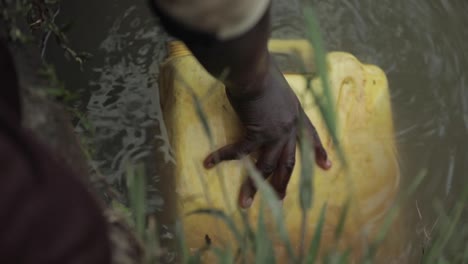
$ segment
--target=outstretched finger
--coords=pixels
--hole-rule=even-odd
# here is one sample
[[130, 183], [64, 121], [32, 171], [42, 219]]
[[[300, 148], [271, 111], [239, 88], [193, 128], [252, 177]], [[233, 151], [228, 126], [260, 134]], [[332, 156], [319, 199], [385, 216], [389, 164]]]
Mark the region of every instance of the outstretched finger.
[[296, 137], [291, 137], [286, 144], [283, 149], [278, 162], [277, 168], [270, 181], [272, 186], [277, 193], [280, 199], [283, 200], [286, 195], [286, 190], [294, 168], [296, 159], [295, 160], [296, 148]]
[[305, 113], [303, 109], [301, 109], [301, 119], [305, 133], [304, 134], [309, 140], [313, 145], [315, 156], [316, 162], [322, 169], [327, 170], [332, 166], [331, 162], [328, 158], [327, 152], [324, 148], [319, 136], [315, 127]]
[[[257, 169], [265, 179], [269, 177], [275, 170], [283, 147], [283, 143], [279, 143], [274, 145], [264, 147], [260, 153], [259, 159], [257, 160], [256, 167]], [[239, 204], [242, 208], [246, 208], [250, 207], [253, 201], [255, 195], [257, 191], [257, 189], [251, 177], [247, 177], [244, 181], [241, 187], [239, 195]]]
[[204, 166], [208, 169], [212, 168], [222, 161], [235, 160], [240, 159], [241, 157], [250, 153], [257, 147], [257, 143], [248, 140], [244, 140], [237, 143], [227, 145], [208, 155], [203, 162]]

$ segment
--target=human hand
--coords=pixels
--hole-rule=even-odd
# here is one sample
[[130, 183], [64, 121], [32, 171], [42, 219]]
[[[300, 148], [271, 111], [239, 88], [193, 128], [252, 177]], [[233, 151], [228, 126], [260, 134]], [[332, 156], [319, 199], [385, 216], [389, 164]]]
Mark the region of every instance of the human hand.
[[[281, 200], [285, 198], [287, 186], [294, 168], [295, 162], [296, 141], [299, 137], [299, 126], [301, 121], [306, 133], [303, 133], [313, 145], [317, 165], [326, 170], [332, 166], [315, 128], [304, 112], [295, 94], [278, 68], [269, 56], [268, 68], [264, 77], [253, 84], [255, 93], [246, 95], [233, 95], [228, 86], [226, 93], [231, 104], [245, 128], [245, 135], [241, 141], [223, 147], [207, 156], [204, 162], [204, 166], [209, 169], [223, 161], [239, 159], [258, 150], [258, 157], [256, 161], [256, 167], [265, 179], [270, 178], [270, 182]], [[243, 209], [251, 206], [257, 189], [249, 176], [242, 184], [239, 195], [239, 204]]]

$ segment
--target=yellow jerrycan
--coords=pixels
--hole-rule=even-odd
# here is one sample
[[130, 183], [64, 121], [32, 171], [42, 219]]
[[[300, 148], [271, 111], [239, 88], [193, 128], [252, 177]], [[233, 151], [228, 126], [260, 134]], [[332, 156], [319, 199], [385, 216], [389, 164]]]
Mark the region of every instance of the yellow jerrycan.
[[[367, 244], [378, 232], [397, 194], [400, 176], [395, 145], [392, 113], [386, 76], [382, 70], [376, 66], [363, 64], [351, 54], [340, 52], [332, 52], [327, 55], [331, 88], [335, 106], [338, 138], [348, 165], [343, 166], [317, 106], [311, 96], [302, 96], [306, 91], [306, 80], [302, 74], [284, 73], [285, 78], [298, 96], [307, 114], [315, 126], [333, 163], [330, 171], [324, 171], [315, 165], [313, 179], [313, 205], [307, 216], [305, 239], [307, 245], [312, 239], [323, 205], [327, 204], [320, 248], [321, 252], [331, 247], [350, 248], [354, 255], [360, 255]], [[193, 251], [205, 246], [208, 240], [214, 245], [221, 246], [229, 245], [235, 248], [235, 238], [226, 223], [210, 215], [186, 215], [198, 209], [219, 208], [239, 226], [243, 226], [237, 203], [239, 188], [246, 175], [244, 163], [237, 161], [222, 162], [215, 169], [207, 170], [203, 168], [202, 161], [212, 151], [227, 144], [235, 142], [242, 136], [242, 128], [225, 95], [223, 85], [207, 73], [183, 44], [177, 41], [169, 43], [169, 56], [161, 66], [160, 77], [160, 100], [166, 127], [177, 165], [170, 173], [175, 179], [178, 211], [182, 221], [186, 245]], [[284, 222], [294, 250], [299, 250], [301, 238], [301, 222], [302, 214], [299, 203], [300, 153], [297, 151], [297, 162], [287, 190], [287, 195], [283, 203]], [[291, 53], [295, 50], [304, 60], [311, 61], [313, 50], [306, 40], [270, 40], [269, 48], [272, 53]], [[259, 214], [260, 194], [257, 194], [252, 207], [246, 210], [247, 219], [255, 229]], [[279, 263], [288, 263], [285, 251], [280, 239], [275, 236], [274, 243]], [[347, 212], [340, 238], [336, 242], [335, 233], [345, 206]], [[312, 80], [314, 87], [319, 87], [319, 79]], [[265, 217], [267, 225], [273, 225], [271, 218]], [[211, 135], [207, 136], [207, 125]]]

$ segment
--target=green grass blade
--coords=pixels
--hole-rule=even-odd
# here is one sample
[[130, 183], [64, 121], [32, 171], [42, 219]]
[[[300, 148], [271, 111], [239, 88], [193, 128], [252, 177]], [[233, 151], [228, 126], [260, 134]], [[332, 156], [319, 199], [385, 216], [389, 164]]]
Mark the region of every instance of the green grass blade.
[[306, 261], [306, 263], [311, 264], [315, 263], [316, 260], [319, 252], [321, 242], [321, 238], [324, 224], [327, 207], [327, 206], [326, 202], [322, 207], [318, 223], [317, 224], [313, 238], [311, 242]]
[[234, 262], [234, 257], [232, 253], [228, 250], [217, 248], [215, 248], [212, 250], [218, 258], [218, 262], [216, 263], [223, 264], [233, 264]]
[[246, 210], [240, 210], [239, 213], [240, 213], [243, 225], [244, 226], [246, 235], [250, 242], [254, 243], [255, 241], [255, 234], [251, 226], [248, 218], [248, 214]]
[[347, 199], [347, 200], [344, 207], [343, 208], [340, 213], [338, 224], [335, 230], [335, 241], [337, 241], [340, 239], [343, 232], [345, 223], [348, 213], [351, 201], [351, 199]]
[[255, 259], [255, 263], [263, 263], [267, 264], [272, 263], [276, 263], [272, 244], [265, 224], [264, 213], [264, 206], [262, 202], [260, 205], [259, 212], [257, 230], [256, 236]]
[[143, 239], [145, 235], [146, 221], [146, 179], [144, 173], [143, 165], [140, 164], [135, 167], [131, 166], [127, 166], [127, 170], [126, 179], [129, 195], [130, 208], [133, 213], [135, 223], [135, 227], [137, 232], [139, 236]]
[[345, 264], [349, 263], [350, 256], [351, 254], [351, 250], [347, 249], [342, 255], [341, 253], [341, 256], [338, 262], [340, 264]]
[[198, 254], [195, 254], [191, 256], [190, 255], [186, 263], [189, 264], [198, 264], [202, 263], [201, 258], [201, 254], [197, 253]]
[[395, 205], [391, 208], [389, 213], [386, 218], [382, 227], [376, 239], [376, 241], [380, 243], [384, 239], [390, 228], [392, 223], [396, 216], [401, 204], [405, 204], [404, 203], [414, 192], [417, 188], [420, 185], [427, 174], [427, 170], [423, 169], [419, 173], [410, 185], [410, 186], [399, 198]]
[[441, 254], [443, 250], [452, 236], [456, 230], [457, 225], [460, 220], [463, 210], [463, 206], [465, 206], [461, 204], [457, 204], [454, 211], [455, 211], [453, 215], [449, 217], [449, 223], [448, 227], [445, 231], [443, 236], [440, 241], [441, 241], [437, 248], [434, 251], [436, 255]]
[[242, 261], [241, 263], [246, 263], [247, 259], [248, 252], [251, 251], [253, 252], [251, 253], [255, 253], [256, 249], [256, 236], [253, 230], [249, 221], [248, 215], [248, 211], [246, 210], [239, 210], [239, 211], [244, 229], [244, 241], [245, 242], [240, 245], [240, 257]]
[[[210, 148], [213, 152], [215, 144], [213, 138], [213, 134], [210, 126], [208, 120], [209, 120], [204, 110], [200, 99], [195, 93], [190, 85], [179, 75], [177, 75], [179, 80], [184, 86], [187, 90], [191, 96], [194, 104], [195, 111], [199, 119], [202, 124], [203, 128], [208, 140], [209, 140]], [[227, 185], [225, 181], [225, 178], [222, 171], [219, 166], [216, 166], [217, 177], [221, 187], [223, 195], [223, 200], [228, 211], [233, 211], [231, 204], [227, 195], [228, 193]], [[221, 82], [215, 82], [210, 89], [215, 89], [213, 88], [222, 84]], [[228, 71], [226, 69], [220, 78], [224, 78]]]
[[[304, 134], [304, 130], [302, 122], [300, 124], [300, 137], [299, 144], [301, 164], [300, 172], [299, 187], [299, 200], [301, 211], [301, 218], [300, 239], [299, 256], [299, 260], [301, 263], [304, 255], [305, 235], [307, 232], [307, 226], [308, 212], [312, 206], [313, 196], [313, 172], [314, 174], [313, 165], [313, 155], [312, 144]], [[304, 120], [301, 117], [300, 120]]]
[[463, 252], [464, 252], [462, 257], [463, 263], [464, 264], [468, 264], [468, 243], [467, 243]]
[[206, 208], [201, 208], [203, 209], [198, 209], [190, 212], [185, 215], [187, 216], [194, 215], [198, 214], [207, 215], [214, 217], [223, 221], [227, 226], [232, 233], [239, 244], [240, 245], [242, 245], [243, 239], [242, 240], [242, 235], [241, 233], [234, 222], [234, 220], [225, 214], [224, 211], [218, 209]]
[[365, 258], [365, 262], [372, 262], [372, 260], [375, 256], [377, 250], [382, 242], [383, 242], [391, 227], [393, 222], [398, 214], [398, 212], [401, 206], [414, 192], [421, 183], [427, 174], [427, 170], [423, 169], [419, 173], [410, 185], [408, 189], [402, 194], [400, 196], [394, 206], [391, 207], [385, 218], [383, 223], [378, 232], [374, 241], [370, 245], [367, 250]]
[[252, 179], [257, 187], [259, 193], [262, 197], [262, 202], [266, 203], [266, 204], [272, 213], [279, 232], [279, 235], [285, 246], [292, 263], [297, 262], [297, 258], [292, 247], [291, 240], [290, 242], [284, 219], [284, 217], [281, 205], [278, 197], [276, 193], [271, 186], [267, 183], [256, 169], [252, 163], [252, 161], [248, 159], [244, 159], [244, 163], [246, 168], [249, 175]]
[[[314, 48], [314, 59], [318, 74], [321, 80], [321, 84], [323, 89], [323, 95], [314, 94], [314, 98], [324, 119], [326, 127], [332, 138], [336, 146], [337, 151], [344, 166], [346, 163], [345, 157], [338, 140], [334, 99], [331, 88], [328, 74], [327, 53], [323, 45], [319, 27], [313, 10], [311, 6], [304, 6], [304, 15], [307, 28], [308, 38], [311, 44]], [[311, 82], [309, 79], [307, 87], [309, 91], [314, 92], [311, 88]]]
[[313, 185], [313, 160], [314, 160], [312, 152], [312, 142], [309, 142], [308, 138], [303, 135], [304, 131], [301, 127], [301, 133], [299, 148], [300, 146], [301, 162], [300, 178], [299, 191], [299, 198], [301, 209], [303, 213], [308, 210], [312, 207]]
[[159, 263], [159, 257], [160, 257], [162, 253], [161, 251], [161, 247], [159, 239], [159, 233], [157, 229], [157, 224], [154, 216], [151, 216], [148, 221], [148, 227], [146, 231], [145, 245], [146, 247], [146, 262], [144, 262], [150, 264], [155, 264]]
[[454, 208], [453, 213], [449, 215], [446, 214], [443, 206], [440, 201], [436, 201], [435, 207], [437, 212], [439, 216], [439, 226], [441, 226], [438, 238], [434, 241], [432, 246], [428, 252], [426, 257], [427, 263], [431, 263], [435, 259], [436, 259], [442, 255], [444, 249], [449, 241], [453, 236], [456, 230], [462, 234], [461, 230], [458, 230], [457, 225], [459, 222], [463, 212], [464, 202], [457, 201]]
[[349, 263], [350, 250], [349, 249], [343, 252], [338, 252], [340, 251], [330, 253], [325, 256], [325, 260], [321, 260], [325, 263], [328, 264], [345, 264]]
[[399, 202], [400, 203], [402, 203], [404, 200], [409, 198], [415, 191], [420, 185], [426, 176], [427, 174], [427, 169], [422, 169], [410, 185], [401, 198]]
[[190, 257], [189, 249], [188, 249], [185, 238], [183, 225], [182, 221], [178, 220], [177, 221], [175, 225], [176, 236], [179, 246], [179, 252], [181, 255], [181, 257], [178, 257], [179, 261], [181, 261], [181, 263], [186, 263], [189, 261]]

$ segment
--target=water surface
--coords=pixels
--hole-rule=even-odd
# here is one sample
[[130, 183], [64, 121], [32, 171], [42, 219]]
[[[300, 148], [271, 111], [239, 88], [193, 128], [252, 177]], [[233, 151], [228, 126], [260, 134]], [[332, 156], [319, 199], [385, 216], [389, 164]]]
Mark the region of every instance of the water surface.
[[[466, 45], [468, 41], [468, 1], [460, 0], [330, 0], [314, 2], [324, 38], [328, 50], [347, 51], [357, 56], [362, 62], [376, 64], [384, 70], [388, 77], [393, 106], [400, 163], [402, 171], [402, 187], [406, 186], [423, 168], [428, 170], [427, 177], [405, 209], [406, 236], [411, 239], [403, 242], [401, 255], [389, 257], [389, 261], [414, 263], [421, 256], [423, 247], [431, 238], [431, 231], [438, 218], [433, 208], [433, 202], [440, 198], [445, 208], [450, 208], [466, 184], [468, 161], [468, 52]], [[143, 1], [82, 0], [65, 2], [58, 20], [65, 21], [73, 18], [74, 24], [69, 34], [71, 42], [78, 49], [94, 54], [94, 58], [84, 66], [84, 71], [80, 73], [76, 64], [64, 60], [60, 50], [51, 45], [47, 54], [48, 58], [58, 66], [59, 73], [69, 88], [82, 93], [81, 109], [86, 112], [94, 130], [92, 142], [95, 147], [93, 163], [110, 183], [119, 183], [125, 173], [125, 164], [141, 160], [147, 164], [149, 174], [153, 183], [151, 187], [151, 210], [161, 212], [165, 205], [162, 197], [167, 190], [158, 184], [166, 169], [174, 164], [164, 127], [159, 105], [157, 77], [159, 64], [166, 55], [165, 41], [169, 38], [159, 26]], [[274, 37], [300, 37], [305, 33], [300, 26], [301, 18], [296, 15], [300, 5], [293, 1], [275, 1], [274, 20]], [[83, 126], [77, 123], [77, 131], [83, 132]]]

